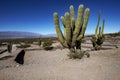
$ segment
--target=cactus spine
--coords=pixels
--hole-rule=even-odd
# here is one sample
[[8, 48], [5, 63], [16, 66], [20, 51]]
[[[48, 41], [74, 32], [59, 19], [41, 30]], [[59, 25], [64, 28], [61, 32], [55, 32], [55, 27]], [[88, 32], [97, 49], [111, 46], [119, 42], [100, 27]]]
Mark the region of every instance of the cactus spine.
[[[92, 43], [95, 50], [100, 50], [105, 38], [104, 35], [104, 28], [105, 20], [103, 20], [103, 22], [102, 27], [99, 27], [100, 19], [100, 11], [98, 14], [98, 21], [95, 32], [95, 36], [92, 37]], [[98, 31], [99, 29], [99, 33]]]
[[81, 49], [81, 41], [84, 36], [84, 35], [88, 21], [89, 17], [90, 9], [88, 8], [86, 8], [84, 13], [83, 15], [84, 5], [80, 4], [82, 5], [79, 5], [78, 10], [78, 14], [77, 19], [75, 19], [74, 8], [71, 4], [70, 9], [70, 13], [66, 12], [64, 16], [61, 16], [61, 20], [64, 27], [64, 35], [63, 35], [61, 30], [60, 27], [59, 23], [58, 14], [55, 12], [53, 16], [54, 16], [54, 22], [56, 29], [57, 35], [60, 42], [63, 46], [64, 47], [68, 48], [71, 50], [69, 51], [75, 52], [76, 52], [76, 51]]

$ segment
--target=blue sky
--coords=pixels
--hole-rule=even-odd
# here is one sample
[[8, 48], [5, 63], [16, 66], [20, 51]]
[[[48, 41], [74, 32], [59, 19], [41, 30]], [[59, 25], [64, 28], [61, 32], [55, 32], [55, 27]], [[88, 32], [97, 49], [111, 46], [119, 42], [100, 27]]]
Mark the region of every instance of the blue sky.
[[0, 31], [18, 31], [33, 32], [43, 34], [52, 34], [56, 33], [54, 24], [53, 19], [53, 13], [58, 11], [59, 17], [63, 15], [64, 15], [65, 12], [69, 11], [69, 6], [72, 5], [73, 5], [75, 9], [75, 13], [77, 14], [77, 10], [79, 5], [82, 4], [84, 4], [84, 7], [87, 8], [87, 7], [90, 8], [90, 13], [89, 20], [86, 31], [86, 34], [94, 34], [95, 29], [97, 22], [98, 15], [98, 11], [102, 12], [101, 13], [101, 18], [100, 25], [102, 25], [102, 20], [105, 19], [105, 33], [109, 33], [118, 32], [120, 29], [120, 11], [119, 6], [120, 8], [119, 0], [0, 0]]

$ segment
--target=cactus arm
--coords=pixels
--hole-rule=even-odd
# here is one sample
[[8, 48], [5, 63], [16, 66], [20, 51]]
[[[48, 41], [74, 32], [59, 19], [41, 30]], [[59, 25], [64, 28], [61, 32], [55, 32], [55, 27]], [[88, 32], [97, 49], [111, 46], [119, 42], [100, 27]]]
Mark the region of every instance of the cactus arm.
[[84, 6], [82, 5], [80, 5], [78, 9], [78, 16], [77, 20], [75, 24], [75, 29], [73, 33], [72, 44], [72, 46], [75, 46], [77, 37], [78, 37], [80, 30], [80, 26], [82, 23], [82, 15]]
[[67, 47], [67, 45], [65, 41], [64, 37], [60, 28], [58, 17], [58, 15], [55, 11], [54, 16], [54, 22], [56, 29], [57, 35], [60, 42], [63, 46]]
[[101, 35], [101, 27], [99, 27], [99, 35]]
[[79, 36], [78, 36], [77, 40], [81, 40], [82, 37], [84, 37], [85, 32], [87, 24], [88, 24], [89, 17], [90, 9], [88, 8], [86, 8], [84, 15], [84, 21], [82, 27], [82, 29]]
[[71, 4], [70, 9], [70, 13], [71, 23], [72, 31], [74, 31], [75, 25], [75, 21], [74, 12], [74, 8]]
[[71, 4], [70, 9], [70, 18], [74, 18], [74, 8]]
[[98, 29], [100, 21], [100, 11], [98, 14], [98, 21], [95, 32], [95, 36], [97, 39], [98, 35]]
[[101, 36], [103, 36], [104, 32], [104, 30], [105, 20], [103, 20], [103, 22], [101, 32]]
[[65, 19], [62, 15], [61, 18], [61, 20], [64, 27], [64, 38], [66, 38], [66, 28], [65, 23]]
[[80, 30], [80, 26], [82, 23], [82, 15], [84, 6], [82, 5], [80, 5], [78, 9], [78, 16], [77, 20], [75, 24], [76, 28], [75, 26], [75, 30], [73, 34], [75, 35], [73, 36], [77, 35], [76, 38], [78, 35]]
[[72, 44], [71, 43], [71, 38], [72, 40], [71, 36], [72, 38], [71, 33], [71, 27], [70, 16], [68, 12], [66, 12], [65, 15], [65, 20], [66, 32], [66, 40], [68, 45]]
[[95, 35], [96, 39], [98, 36], [98, 26], [96, 26]]
[[75, 25], [75, 19], [73, 18], [71, 18], [71, 24], [72, 30], [74, 33]]
[[77, 39], [77, 41], [81, 41], [83, 37], [83, 36], [84, 35], [80, 34]]
[[61, 20], [64, 27], [65, 27], [65, 19], [62, 15], [61, 17]]

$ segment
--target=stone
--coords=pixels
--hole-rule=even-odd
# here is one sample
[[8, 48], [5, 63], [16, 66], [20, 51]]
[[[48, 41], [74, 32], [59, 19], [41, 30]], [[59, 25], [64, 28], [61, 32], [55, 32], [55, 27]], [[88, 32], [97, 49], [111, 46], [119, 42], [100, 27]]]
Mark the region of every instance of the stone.
[[25, 50], [23, 50], [19, 53], [18, 54], [15, 59], [16, 62], [23, 65], [24, 64], [24, 60]]

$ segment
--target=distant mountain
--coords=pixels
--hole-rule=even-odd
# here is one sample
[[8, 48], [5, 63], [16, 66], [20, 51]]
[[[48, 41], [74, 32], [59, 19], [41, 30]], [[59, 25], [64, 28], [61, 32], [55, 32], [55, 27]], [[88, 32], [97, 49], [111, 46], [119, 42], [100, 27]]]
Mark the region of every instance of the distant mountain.
[[10, 39], [23, 38], [37, 38], [42, 37], [40, 38], [53, 37], [57, 37], [57, 35], [55, 34], [49, 34], [43, 35], [36, 33], [29, 32], [25, 32], [13, 31], [4, 31], [0, 32], [0, 39]]
[[45, 35], [41, 35], [44, 37], [57, 37], [57, 35], [55, 34], [49, 34]]
[[30, 32], [26, 32], [12, 31], [2, 31], [4, 32], [0, 32], [0, 39], [8, 39], [21, 38], [35, 38], [43, 36], [42, 35], [35, 33]]

